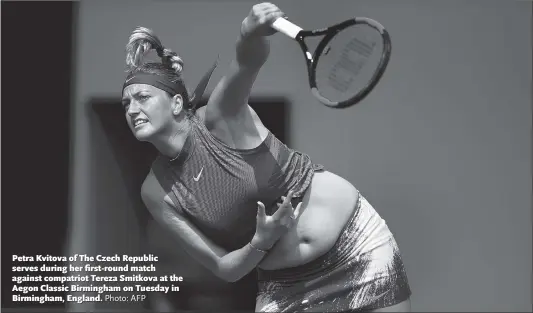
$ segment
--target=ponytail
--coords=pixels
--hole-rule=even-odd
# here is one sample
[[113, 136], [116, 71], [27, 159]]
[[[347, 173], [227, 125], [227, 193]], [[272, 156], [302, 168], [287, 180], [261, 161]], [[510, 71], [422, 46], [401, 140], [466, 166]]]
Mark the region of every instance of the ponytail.
[[162, 61], [162, 64], [174, 70], [177, 75], [181, 76], [184, 64], [182, 59], [174, 52], [169, 49], [164, 48], [159, 38], [155, 35], [153, 31], [147, 28], [141, 27], [137, 27], [130, 36], [126, 49], [126, 64], [129, 70], [133, 70], [143, 64], [144, 57], [151, 49], [155, 50]]

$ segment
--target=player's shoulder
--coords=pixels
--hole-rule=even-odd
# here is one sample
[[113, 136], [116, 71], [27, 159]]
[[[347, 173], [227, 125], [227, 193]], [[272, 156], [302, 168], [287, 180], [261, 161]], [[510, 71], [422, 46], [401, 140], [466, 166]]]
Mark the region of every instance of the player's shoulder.
[[160, 156], [157, 156], [155, 160], [153, 161], [145, 178], [141, 186], [141, 195], [144, 197], [155, 197], [160, 198], [167, 194], [172, 188], [173, 181], [172, 178], [170, 165], [168, 161]]
[[141, 186], [141, 197], [146, 201], [151, 201], [162, 198], [165, 194], [163, 185], [152, 168], [151, 168], [145, 178]]

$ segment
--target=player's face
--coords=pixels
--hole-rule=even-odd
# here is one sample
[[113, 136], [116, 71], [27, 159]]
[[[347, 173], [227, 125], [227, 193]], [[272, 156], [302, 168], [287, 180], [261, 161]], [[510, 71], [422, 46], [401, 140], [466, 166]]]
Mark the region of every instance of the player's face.
[[160, 134], [171, 133], [173, 126], [176, 122], [174, 113], [181, 111], [183, 101], [180, 95], [172, 97], [164, 91], [150, 85], [142, 84], [133, 84], [126, 87], [123, 92], [122, 104], [124, 109], [127, 122], [134, 136], [140, 141], [149, 141], [154, 136]]

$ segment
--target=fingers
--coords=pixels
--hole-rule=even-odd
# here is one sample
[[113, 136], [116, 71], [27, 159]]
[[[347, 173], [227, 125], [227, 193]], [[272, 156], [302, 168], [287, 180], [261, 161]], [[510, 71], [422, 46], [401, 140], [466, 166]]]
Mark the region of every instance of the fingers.
[[292, 198], [294, 194], [293, 191], [289, 191], [287, 195], [287, 197], [282, 196], [283, 204], [291, 204]]
[[263, 203], [259, 201], [257, 202], [258, 206], [258, 210], [257, 215], [258, 217], [262, 218], [266, 217], [265, 207]]
[[294, 193], [295, 192], [290, 191], [289, 192], [286, 197], [282, 196], [281, 199], [282, 199], [282, 203], [277, 203], [278, 209], [272, 216], [276, 219], [280, 220], [284, 220], [287, 218], [291, 217], [293, 214], [292, 200]]
[[293, 219], [297, 219], [298, 218], [300, 213], [300, 209], [302, 205], [302, 202], [300, 202], [297, 206], [293, 213]]
[[271, 3], [266, 2], [257, 5], [252, 9], [253, 15], [255, 15], [261, 24], [274, 22], [277, 18], [284, 16], [284, 13], [275, 5]]
[[265, 23], [269, 23], [270, 24], [272, 23], [279, 18], [284, 16], [284, 13], [278, 10], [276, 11], [270, 12], [265, 15]]

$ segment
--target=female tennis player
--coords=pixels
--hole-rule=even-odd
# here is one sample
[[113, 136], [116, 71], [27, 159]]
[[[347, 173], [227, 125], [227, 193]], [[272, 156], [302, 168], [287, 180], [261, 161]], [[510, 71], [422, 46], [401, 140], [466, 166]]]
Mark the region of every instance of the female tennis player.
[[[130, 37], [127, 49], [128, 74], [123, 87], [123, 104], [127, 121], [136, 139], [152, 143], [159, 152], [141, 188], [142, 198], [155, 220], [170, 229], [189, 254], [219, 277], [230, 282], [235, 282], [253, 270], [257, 270], [259, 290], [256, 300], [256, 312], [286, 312], [319, 311], [334, 312], [359, 310], [410, 312], [410, 289], [397, 244], [385, 222], [351, 183], [313, 162], [308, 155], [289, 148], [273, 136], [247, 102], [255, 79], [270, 53], [267, 37], [276, 32], [269, 25], [283, 14], [274, 4], [264, 3], [254, 6], [241, 25], [241, 31], [236, 44], [236, 53], [228, 72], [217, 84], [205, 107], [195, 110], [180, 74], [184, 64], [176, 53], [164, 47], [151, 30], [138, 27]], [[157, 52], [162, 62], [142, 63], [143, 57], [151, 48]]]

